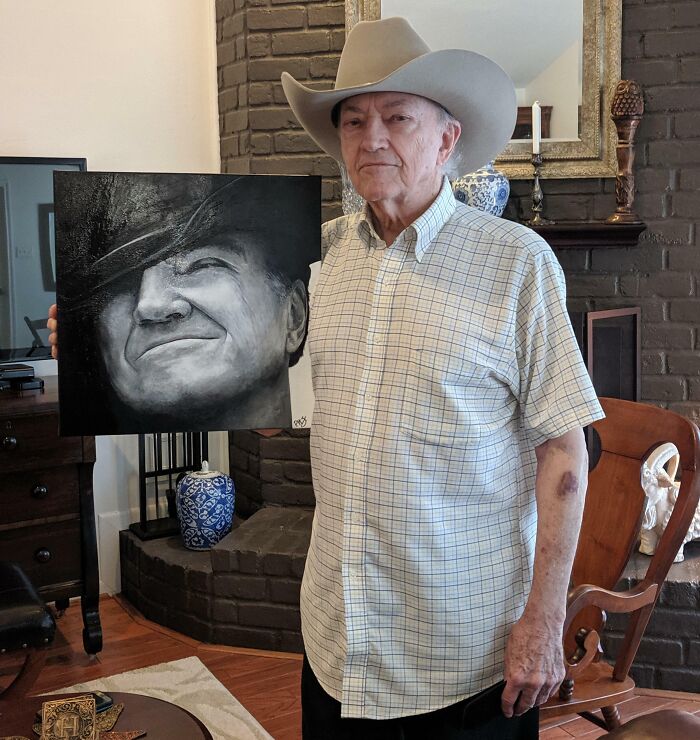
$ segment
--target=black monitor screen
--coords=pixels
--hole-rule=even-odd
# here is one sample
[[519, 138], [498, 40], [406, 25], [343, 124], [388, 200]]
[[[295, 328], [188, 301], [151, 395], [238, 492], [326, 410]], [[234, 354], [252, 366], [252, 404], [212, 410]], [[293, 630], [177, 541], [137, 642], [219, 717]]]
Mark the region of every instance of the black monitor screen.
[[48, 333], [45, 327], [48, 308], [55, 300], [56, 278], [54, 238], [53, 171], [58, 170], [86, 170], [86, 159], [7, 157], [0, 157], [0, 362], [43, 359], [49, 357]]

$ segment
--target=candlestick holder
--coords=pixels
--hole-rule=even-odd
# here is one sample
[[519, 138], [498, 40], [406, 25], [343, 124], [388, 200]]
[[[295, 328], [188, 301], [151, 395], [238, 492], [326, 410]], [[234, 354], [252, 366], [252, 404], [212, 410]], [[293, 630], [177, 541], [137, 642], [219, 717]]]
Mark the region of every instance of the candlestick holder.
[[541, 153], [532, 154], [532, 162], [534, 169], [534, 177], [532, 193], [532, 211], [533, 215], [531, 219], [526, 221], [526, 225], [532, 227], [555, 224], [555, 221], [545, 218], [542, 214], [543, 209], [544, 195], [540, 183], [541, 166], [543, 161]]

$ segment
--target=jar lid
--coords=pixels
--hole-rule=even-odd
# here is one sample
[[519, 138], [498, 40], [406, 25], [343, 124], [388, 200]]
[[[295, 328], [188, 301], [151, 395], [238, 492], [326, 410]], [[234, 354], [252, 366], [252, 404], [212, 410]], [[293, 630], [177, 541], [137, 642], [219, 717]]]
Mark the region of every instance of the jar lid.
[[209, 471], [209, 466], [208, 461], [204, 460], [202, 462], [202, 467], [200, 471], [192, 471], [189, 475], [196, 478], [201, 479], [208, 479], [220, 476], [222, 476], [221, 472], [214, 470]]

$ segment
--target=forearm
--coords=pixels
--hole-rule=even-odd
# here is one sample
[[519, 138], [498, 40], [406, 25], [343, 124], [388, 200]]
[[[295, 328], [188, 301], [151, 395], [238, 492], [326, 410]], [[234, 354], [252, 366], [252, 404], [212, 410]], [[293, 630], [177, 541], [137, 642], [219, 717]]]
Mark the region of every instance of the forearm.
[[532, 587], [525, 611], [527, 615], [542, 620], [552, 628], [556, 623], [563, 624], [571, 569], [576, 549], [585, 498], [587, 479], [587, 455], [582, 429], [576, 429], [558, 438], [548, 441], [537, 448], [536, 500], [538, 517]]
[[564, 661], [562, 649], [562, 631], [566, 607], [566, 597], [571, 568], [576, 548], [585, 497], [587, 474], [587, 456], [581, 428], [536, 447], [537, 460], [536, 495], [538, 518], [532, 588], [522, 617], [513, 627], [507, 643], [504, 674], [507, 682], [502, 697], [502, 706], [505, 716], [517, 715], [545, 702], [556, 690], [564, 676]]

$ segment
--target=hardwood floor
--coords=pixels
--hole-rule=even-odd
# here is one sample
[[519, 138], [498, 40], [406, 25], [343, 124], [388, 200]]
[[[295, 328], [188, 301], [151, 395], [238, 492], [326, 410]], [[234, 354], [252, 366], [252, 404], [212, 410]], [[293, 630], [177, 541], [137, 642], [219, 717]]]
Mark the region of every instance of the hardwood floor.
[[[191, 656], [197, 656], [227, 688], [256, 718], [276, 740], [299, 740], [301, 733], [300, 689], [301, 655], [269, 652], [204, 644], [146, 620], [119, 597], [102, 596], [100, 610], [104, 639], [104, 649], [95, 657], [88, 657], [82, 650], [82, 621], [79, 604], [75, 601], [58, 621], [58, 630], [43, 671], [35, 685], [36, 692], [47, 692], [75, 683]], [[0, 662], [0, 681], [12, 672], [6, 659]]]
[[[74, 602], [58, 623], [59, 629], [48, 656], [46, 665], [35, 686], [36, 691], [49, 691], [81, 681], [87, 681], [125, 671], [196, 655], [266, 729], [277, 740], [299, 740], [301, 723], [299, 682], [302, 656], [289, 653], [276, 653], [204, 644], [146, 620], [122, 598], [102, 596], [100, 607], [104, 636], [104, 649], [98, 656], [91, 658], [82, 651], [82, 623], [79, 604]], [[700, 695], [640, 689], [634, 698], [620, 705], [623, 723], [641, 714], [663, 708], [683, 709], [700, 715]], [[605, 735], [605, 731], [574, 715], [543, 724], [540, 735], [541, 740], [593, 739]], [[12, 670], [6, 657], [0, 663], [0, 684], [5, 683]]]

